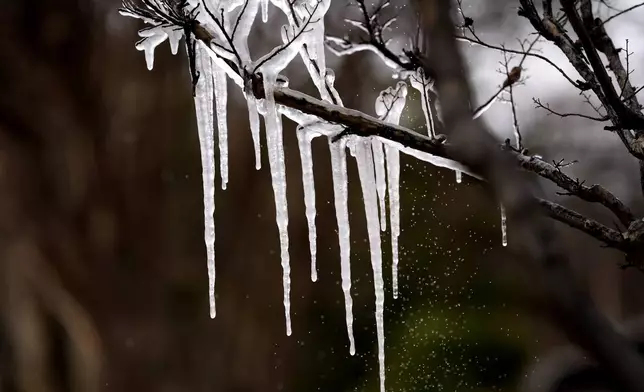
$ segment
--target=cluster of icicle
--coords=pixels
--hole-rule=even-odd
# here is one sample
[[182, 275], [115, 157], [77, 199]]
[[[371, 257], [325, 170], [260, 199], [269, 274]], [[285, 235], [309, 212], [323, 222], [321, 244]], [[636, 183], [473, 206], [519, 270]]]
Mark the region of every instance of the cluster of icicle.
[[[215, 225], [214, 221], [215, 159], [215, 117], [217, 127], [221, 188], [225, 190], [228, 179], [227, 120], [227, 78], [239, 86], [247, 101], [250, 128], [255, 150], [256, 168], [261, 169], [260, 146], [260, 113], [264, 118], [267, 144], [281, 250], [286, 333], [291, 336], [290, 297], [290, 274], [287, 200], [282, 128], [282, 114], [298, 124], [297, 135], [301, 158], [305, 208], [309, 231], [312, 281], [317, 281], [316, 255], [315, 196], [311, 142], [317, 136], [327, 137], [332, 167], [333, 186], [340, 252], [342, 288], [344, 292], [347, 330], [351, 356], [355, 353], [351, 290], [350, 247], [346, 149], [357, 161], [367, 223], [374, 282], [380, 380], [380, 390], [384, 391], [385, 370], [384, 355], [384, 287], [380, 230], [385, 231], [387, 224], [387, 193], [393, 261], [392, 265], [393, 297], [398, 297], [398, 239], [400, 232], [399, 184], [401, 151], [438, 166], [455, 169], [459, 183], [463, 167], [454, 162], [411, 149], [384, 139], [349, 136], [333, 142], [333, 137], [342, 131], [343, 127], [277, 104], [274, 98], [274, 89], [287, 86], [287, 79], [280, 74], [297, 56], [301, 58], [323, 101], [331, 106], [342, 107], [342, 102], [334, 86], [335, 77], [332, 70], [326, 68], [324, 45], [324, 16], [329, 8], [331, 0], [271, 0], [272, 4], [285, 14], [289, 24], [280, 29], [283, 44], [255, 60], [251, 58], [247, 39], [260, 9], [263, 22], [268, 20], [269, 0], [187, 0], [187, 7], [196, 9], [196, 20], [213, 35], [213, 42], [196, 41], [194, 65], [199, 76], [195, 88], [195, 104], [203, 173], [204, 214], [209, 290], [210, 316], [215, 318]], [[124, 15], [140, 18], [152, 25], [140, 31], [141, 39], [135, 47], [144, 52], [148, 69], [153, 69], [154, 49], [168, 38], [172, 53], [176, 54], [184, 30], [177, 26], [156, 23], [152, 20], [123, 10]], [[374, 110], [381, 120], [393, 124], [398, 124], [406, 102], [407, 84], [401, 81], [379, 94]], [[435, 136], [432, 113], [427, 103], [431, 83], [420, 71], [409, 73], [410, 86], [420, 92], [429, 136]], [[238, 68], [262, 74], [266, 99], [258, 100], [244, 89], [243, 78], [222, 59], [235, 63]], [[161, 9], [165, 0], [149, 0]], [[204, 4], [215, 13], [204, 12]], [[226, 35], [232, 38], [232, 47]]]

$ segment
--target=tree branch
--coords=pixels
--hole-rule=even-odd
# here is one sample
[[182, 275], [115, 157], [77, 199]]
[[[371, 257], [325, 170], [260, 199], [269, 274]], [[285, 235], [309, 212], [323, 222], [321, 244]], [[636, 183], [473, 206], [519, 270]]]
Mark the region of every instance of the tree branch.
[[[551, 18], [541, 18], [538, 13], [533, 0], [519, 0], [520, 6], [519, 15], [528, 19], [537, 32], [557, 46], [568, 59], [570, 63], [584, 79], [581, 90], [591, 89], [605, 108], [613, 126], [607, 129], [615, 130], [630, 154], [639, 159], [644, 159], [644, 150], [641, 145], [631, 132], [628, 127], [637, 128], [644, 123], [638, 123], [641, 114], [635, 113], [624, 105], [619, 98], [615, 101], [614, 89], [606, 72], [594, 49], [591, 41], [575, 9], [575, 1], [563, 0], [562, 4], [568, 18], [582, 41], [582, 45], [591, 59], [592, 69], [588, 66], [588, 61], [581, 51], [580, 47], [573, 42], [560, 25], [558, 21]], [[604, 87], [609, 87], [608, 91], [604, 91]]]
[[634, 215], [626, 205], [610, 192], [600, 185], [586, 186], [578, 180], [574, 180], [565, 174], [558, 168], [553, 165], [542, 160], [529, 156], [520, 154], [516, 154], [516, 158], [520, 166], [527, 171], [533, 172], [544, 178], [548, 179], [563, 189], [585, 201], [595, 203], [599, 203], [610, 210], [626, 227], [635, 219]]
[[[605, 96], [608, 105], [614, 110], [618, 117], [615, 126], [626, 129], [644, 130], [644, 116], [640, 113], [631, 110], [622, 102], [613, 85], [604, 65], [598, 55], [592, 38], [578, 14], [575, 5], [575, 0], [562, 0], [562, 6], [572, 26], [579, 38], [599, 84]], [[582, 0], [582, 7], [586, 8], [590, 7], [590, 0]], [[617, 68], [623, 70], [619, 58]], [[593, 23], [591, 14], [589, 23]], [[609, 45], [603, 48], [608, 51]]]
[[583, 232], [595, 238], [602, 238], [602, 242], [611, 247], [618, 249], [626, 249], [624, 238], [620, 232], [609, 228], [594, 220], [586, 217], [576, 212], [551, 201], [539, 199], [539, 203], [545, 214], [553, 219], [558, 221]]
[[515, 245], [522, 250], [521, 254], [523, 259], [529, 258], [544, 272], [545, 284], [552, 305], [554, 318], [569, 337], [590, 353], [611, 373], [622, 390], [644, 392], [644, 363], [631, 343], [623, 336], [616, 332], [609, 321], [600, 313], [585, 294], [574, 285], [567, 259], [560, 247], [551, 224], [536, 213], [531, 192], [535, 185], [526, 181], [513, 170], [506, 156], [498, 152], [493, 138], [480, 122], [473, 121], [467, 104], [471, 95], [469, 86], [465, 77], [465, 66], [454, 39], [454, 28], [451, 21], [450, 0], [418, 0], [419, 7], [423, 7], [423, 23], [427, 45], [432, 51], [425, 56], [427, 67], [431, 69], [436, 79], [445, 125], [450, 131], [454, 144], [458, 146], [458, 155], [465, 163], [490, 181], [505, 208], [509, 218], [517, 232]]

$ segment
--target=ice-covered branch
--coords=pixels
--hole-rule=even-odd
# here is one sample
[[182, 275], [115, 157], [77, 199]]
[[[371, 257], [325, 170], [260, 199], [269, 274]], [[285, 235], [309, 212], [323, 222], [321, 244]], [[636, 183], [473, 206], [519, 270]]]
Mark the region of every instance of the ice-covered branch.
[[[311, 139], [320, 136], [327, 137], [330, 150], [347, 329], [351, 355], [354, 351], [346, 161], [347, 146], [357, 163], [364, 204], [374, 282], [375, 307], [381, 392], [385, 390], [384, 337], [384, 288], [381, 234], [387, 223], [386, 193], [389, 197], [389, 221], [391, 226], [394, 298], [397, 294], [398, 236], [400, 232], [399, 211], [400, 152], [456, 172], [458, 182], [462, 172], [478, 179], [501, 203], [504, 246], [507, 242], [506, 217], [518, 234], [516, 244], [533, 264], [543, 269], [564, 329], [570, 334], [581, 321], [596, 331], [581, 335], [581, 344], [601, 362], [613, 361], [627, 367], [621, 370], [611, 367], [627, 389], [636, 390], [642, 381], [630, 371], [637, 363], [618, 336], [581, 293], [559, 284], [570, 278], [567, 261], [551, 231], [551, 217], [631, 256], [644, 248], [644, 235], [634, 231], [638, 220], [620, 200], [599, 185], [589, 186], [564, 174], [560, 164], [551, 165], [538, 157], [528, 155], [521, 142], [512, 88], [521, 78], [522, 65], [538, 38], [525, 48], [522, 41], [522, 60], [511, 69], [507, 55], [505, 78], [492, 102], [509, 87], [518, 146], [496, 142], [470, 108], [471, 96], [449, 11], [449, 0], [424, 0], [418, 4], [424, 8], [422, 42], [398, 55], [390, 50], [383, 35], [395, 19], [380, 20], [382, 10], [390, 3], [384, 0], [370, 12], [363, 0], [356, 0], [363, 19], [348, 21], [368, 35], [361, 43], [327, 37], [326, 43], [341, 55], [367, 49], [378, 54], [401, 80], [381, 93], [374, 108], [378, 118], [344, 106], [336, 88], [334, 71], [326, 68], [323, 21], [331, 0], [142, 0], [142, 7], [127, 1], [121, 13], [142, 19], [151, 26], [141, 30], [137, 48], [145, 52], [149, 69], [153, 64], [154, 49], [168, 38], [175, 54], [181, 37], [185, 38], [193, 85], [203, 166], [205, 239], [207, 249], [211, 314], [214, 318], [214, 231], [215, 125], [218, 129], [220, 168], [223, 190], [227, 181], [227, 78], [239, 86], [246, 98], [258, 169], [260, 165], [260, 115], [264, 116], [268, 155], [274, 196], [284, 288], [283, 299], [287, 334], [291, 335], [290, 298], [290, 268], [286, 171], [282, 115], [297, 123], [311, 258], [311, 278], [317, 281], [316, 260], [315, 193]], [[531, 0], [521, 0], [523, 15], [527, 15], [542, 36], [560, 45], [585, 81], [572, 83], [581, 90], [592, 89], [599, 97], [615, 127], [633, 124], [622, 121], [640, 109], [628, 77], [629, 69], [613, 58], [610, 68], [616, 75], [622, 90], [615, 104], [615, 90], [609, 92], [594, 60], [588, 68], [578, 47], [557, 27], [548, 0], [545, 12], [549, 20], [533, 20], [537, 14]], [[627, 229], [622, 233], [537, 195], [537, 186], [517, 173], [519, 168], [555, 183], [569, 195], [607, 207]], [[281, 43], [256, 60], [251, 57], [247, 39], [260, 8], [265, 22], [269, 2], [281, 10], [289, 23], [279, 30]], [[407, 80], [419, 92], [429, 138], [399, 125], [407, 94]], [[319, 99], [288, 88], [288, 79], [281, 73], [300, 55], [319, 94]], [[587, 31], [585, 50], [591, 45], [609, 56], [616, 50], [612, 45], [601, 47]], [[566, 10], [573, 24], [587, 23], [589, 11], [582, 8], [581, 20], [574, 8]], [[640, 154], [632, 142], [633, 133], [619, 133], [634, 156]], [[473, 20], [464, 16], [463, 26], [481, 43], [472, 26]], [[609, 347], [599, 342], [597, 333], [608, 336]], [[445, 130], [449, 138], [437, 131]]]

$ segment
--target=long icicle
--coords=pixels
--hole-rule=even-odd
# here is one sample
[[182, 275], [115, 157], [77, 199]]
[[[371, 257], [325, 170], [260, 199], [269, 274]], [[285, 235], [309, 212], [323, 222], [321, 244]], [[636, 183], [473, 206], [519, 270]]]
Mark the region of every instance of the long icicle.
[[302, 168], [302, 178], [304, 194], [305, 210], [308, 225], [311, 265], [311, 281], [317, 282], [316, 251], [316, 230], [315, 219], [316, 215], [314, 178], [311, 142], [314, 136], [312, 131], [299, 125], [296, 132], [297, 136]]
[[338, 234], [341, 262], [341, 271], [342, 287], [344, 295], [346, 324], [350, 347], [350, 354], [355, 355], [355, 346], [353, 328], [353, 303], [351, 295], [351, 286], [350, 245], [350, 230], [348, 208], [348, 182], [346, 158], [346, 142], [343, 138], [334, 143], [329, 137], [329, 144], [333, 181], [334, 201], [338, 230]]
[[281, 122], [279, 118], [273, 93], [275, 84], [278, 76], [269, 72], [264, 72], [264, 77], [263, 82], [265, 94], [266, 112], [266, 133], [270, 168], [274, 193], [274, 198], [276, 209], [276, 221], [279, 233], [281, 249], [281, 261], [283, 272], [284, 307], [286, 322], [286, 332], [289, 337], [292, 332], [291, 326], [290, 303], [290, 265], [289, 248], [288, 225], [288, 214], [286, 192], [286, 185], [285, 166], [283, 146]]
[[380, 391], [385, 392], [385, 386], [384, 317], [384, 284], [382, 272], [382, 258], [379, 227], [378, 222], [378, 203], [374, 173], [373, 159], [370, 140], [354, 139], [354, 150], [359, 172], [360, 181], [363, 194], [365, 211], [370, 247], [372, 269], [373, 273], [376, 311], [376, 320], [378, 347], [379, 370], [380, 382]]
[[398, 267], [399, 261], [398, 240], [400, 233], [400, 199], [399, 192], [400, 170], [400, 153], [395, 147], [386, 145], [385, 150], [387, 162], [388, 190], [389, 200], [391, 241], [392, 249], [392, 282], [393, 296], [396, 300], [398, 297]]
[[196, 87], [195, 96], [195, 103], [201, 156], [202, 166], [204, 217], [204, 239], [207, 251], [207, 266], [209, 282], [208, 289], [209, 296], [210, 318], [216, 317], [215, 296], [215, 231], [214, 212], [215, 206], [214, 194], [215, 182], [214, 135], [213, 102], [212, 97], [213, 91], [210, 58], [199, 45], [196, 49], [196, 62], [201, 74]]

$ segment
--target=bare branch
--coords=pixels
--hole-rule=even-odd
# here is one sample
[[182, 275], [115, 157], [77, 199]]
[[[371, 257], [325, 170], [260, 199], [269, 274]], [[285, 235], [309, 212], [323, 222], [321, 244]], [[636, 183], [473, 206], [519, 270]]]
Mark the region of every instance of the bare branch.
[[604, 25], [614, 19], [624, 14], [634, 10], [642, 6], [644, 6], [644, 2], [637, 4], [621, 11], [611, 16], [605, 20], [604, 20], [602, 24]]
[[644, 363], [627, 339], [615, 331], [611, 324], [595, 307], [585, 294], [575, 287], [565, 255], [561, 251], [549, 222], [541, 218], [532, 207], [531, 184], [527, 183], [507, 165], [507, 159], [497, 152], [491, 136], [480, 122], [473, 121], [467, 103], [471, 95], [469, 86], [465, 77], [465, 66], [454, 40], [454, 29], [451, 23], [449, 0], [425, 0], [418, 3], [423, 9], [425, 36], [431, 52], [426, 57], [426, 64], [436, 78], [445, 125], [450, 131], [454, 144], [459, 147], [457, 153], [468, 166], [483, 174], [492, 184], [502, 202], [515, 229], [519, 233], [516, 245], [522, 248], [522, 254], [533, 260], [545, 273], [546, 285], [555, 311], [554, 316], [564, 331], [597, 359], [613, 376], [622, 389], [633, 392], [644, 390]]
[[608, 121], [610, 119], [606, 116], [602, 117], [595, 117], [578, 113], [561, 113], [554, 110], [550, 108], [549, 104], [544, 104], [538, 99], [533, 98], [533, 102], [535, 103], [535, 108], [540, 108], [546, 110], [550, 114], [555, 115], [559, 117], [578, 117], [600, 122]]
[[563, 71], [563, 69], [557, 65], [551, 60], [544, 56], [538, 53], [515, 50], [494, 45], [487, 43], [477, 39], [464, 36], [457, 36], [456, 39], [458, 40], [485, 47], [499, 51], [523, 55], [540, 59], [540, 60], [544, 61], [554, 68], [571, 84], [576, 88], [584, 88], [578, 81], [575, 81]]
[[621, 233], [613, 229], [609, 228], [594, 220], [586, 217], [572, 210], [550, 201], [539, 199], [539, 204], [548, 216], [571, 227], [579, 230], [595, 238], [603, 238], [600, 240], [609, 246], [619, 249], [625, 247], [624, 238]]
[[614, 213], [621, 223], [627, 226], [636, 218], [627, 206], [611, 193], [600, 185], [585, 186], [578, 181], [574, 180], [562, 172], [560, 168], [553, 165], [543, 160], [521, 154], [517, 154], [516, 158], [523, 169], [534, 173], [553, 182], [563, 189], [585, 201], [595, 203], [599, 203]]

